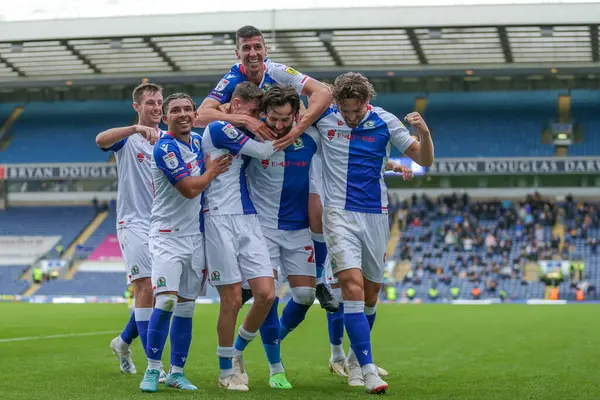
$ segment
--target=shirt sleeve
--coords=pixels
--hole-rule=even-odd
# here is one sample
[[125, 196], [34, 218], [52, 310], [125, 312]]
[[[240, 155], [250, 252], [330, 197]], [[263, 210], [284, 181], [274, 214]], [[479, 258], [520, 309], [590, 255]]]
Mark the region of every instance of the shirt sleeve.
[[154, 148], [153, 154], [156, 165], [164, 174], [172, 185], [174, 185], [186, 177], [190, 175], [189, 171], [181, 156], [178, 146], [171, 143], [163, 144], [157, 143]]
[[230, 72], [224, 76], [210, 93], [207, 97], [216, 100], [221, 104], [228, 103], [231, 99], [234, 90], [240, 80], [238, 76]]
[[103, 151], [110, 151], [117, 152], [121, 150], [124, 146], [126, 143], [128, 138], [125, 138], [115, 143], [111, 146], [107, 148], [102, 148]]
[[246, 141], [240, 151], [241, 154], [246, 155], [250, 157], [261, 159], [267, 159], [271, 157], [275, 152], [273, 145], [273, 141], [259, 142], [251, 139]]
[[306, 83], [310, 78], [310, 77], [286, 65], [272, 62], [267, 63], [267, 71], [272, 78], [278, 83], [282, 85], [290, 85], [301, 95], [304, 87]]
[[246, 142], [252, 140], [241, 131], [230, 124], [221, 121], [210, 123], [207, 129], [209, 130], [211, 139], [214, 146], [219, 149], [223, 149], [228, 151], [234, 155], [238, 154]]
[[391, 114], [387, 113], [384, 119], [388, 126], [390, 136], [390, 140], [395, 147], [403, 153], [416, 141], [410, 134], [407, 128], [402, 124], [398, 118]]

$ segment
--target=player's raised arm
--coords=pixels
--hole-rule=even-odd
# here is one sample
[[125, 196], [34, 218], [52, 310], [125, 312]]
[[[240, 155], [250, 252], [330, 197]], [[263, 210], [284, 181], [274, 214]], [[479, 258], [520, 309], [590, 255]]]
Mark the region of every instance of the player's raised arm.
[[119, 150], [122, 146], [127, 138], [132, 135], [138, 133], [152, 144], [153, 144], [158, 140], [160, 135], [159, 130], [138, 124], [132, 126], [112, 128], [99, 133], [96, 137], [96, 143], [102, 150]]
[[418, 164], [425, 167], [428, 167], [432, 165], [434, 160], [434, 148], [430, 132], [428, 127], [421, 115], [417, 112], [409, 113], [405, 118], [406, 122], [407, 122], [416, 129], [420, 136], [420, 141], [413, 141], [413, 143], [404, 150], [396, 143], [404, 143], [405, 139], [405, 135], [409, 135], [408, 131], [400, 124], [405, 131], [401, 135], [397, 134], [391, 133], [391, 137], [392, 143], [406, 155]]
[[251, 117], [244, 115], [227, 114], [219, 109], [223, 105], [212, 97], [207, 97], [198, 108], [194, 122], [194, 127], [205, 127], [212, 122], [221, 120], [226, 121], [237, 127], [246, 127]]

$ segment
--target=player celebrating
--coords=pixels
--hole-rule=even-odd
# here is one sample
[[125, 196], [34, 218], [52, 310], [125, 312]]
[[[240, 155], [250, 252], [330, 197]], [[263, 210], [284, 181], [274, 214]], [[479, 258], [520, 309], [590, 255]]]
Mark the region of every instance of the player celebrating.
[[[111, 341], [110, 348], [119, 358], [121, 372], [135, 375], [136, 369], [131, 356], [130, 345], [133, 339], [139, 335], [145, 350], [148, 325], [153, 305], [153, 297], [151, 281], [151, 261], [148, 240], [149, 221], [152, 204], [152, 179], [150, 167], [153, 146], [161, 134], [158, 126], [162, 117], [162, 87], [152, 83], [145, 83], [136, 87], [133, 92], [133, 107], [138, 115], [138, 124], [126, 127], [113, 128], [98, 134], [96, 138], [97, 145], [105, 151], [114, 151], [118, 170], [117, 215], [117, 233], [128, 275], [128, 280], [132, 283], [135, 296], [135, 309], [123, 332]], [[160, 366], [162, 382], [167, 378]]]
[[389, 227], [387, 213], [387, 189], [382, 175], [392, 144], [418, 164], [429, 167], [433, 161], [433, 144], [426, 124], [418, 113], [411, 113], [404, 118], [417, 130], [421, 137], [421, 142], [416, 142], [396, 117], [382, 109], [368, 104], [375, 94], [373, 87], [366, 77], [358, 73], [347, 73], [336, 78], [333, 89], [333, 95], [336, 106], [329, 109], [317, 123], [323, 146], [324, 207], [323, 230], [332, 261], [332, 272], [339, 280], [344, 301], [344, 324], [354, 353], [358, 361], [356, 366], [351, 365], [350, 376], [357, 371], [362, 373], [366, 391], [370, 393], [385, 393], [389, 387], [380, 377], [372, 359], [370, 339], [370, 330], [375, 322], [377, 300], [383, 279], [386, 247], [389, 237]]
[[[312, 157], [317, 152], [318, 133], [315, 128], [309, 128], [313, 135], [303, 134], [291, 146], [264, 159], [252, 159], [249, 163], [247, 173], [251, 199], [256, 208], [259, 222], [267, 243], [272, 266], [279, 269], [284, 278], [288, 280], [292, 291], [292, 299], [287, 304], [279, 322], [278, 318], [277, 297], [260, 331], [270, 365], [271, 374], [270, 385], [276, 388], [292, 388], [284, 377], [280, 358], [279, 343], [304, 320], [306, 313], [315, 300], [315, 271], [314, 251], [308, 226], [308, 217], [309, 173]], [[266, 117], [265, 124], [281, 138], [289, 133], [297, 119], [301, 100], [294, 87], [275, 84], [264, 95], [260, 109]], [[244, 380], [246, 378], [241, 357], [235, 357], [234, 368], [239, 368]]]
[[[233, 357], [241, 355], [247, 344], [255, 338], [275, 299], [272, 267], [270, 263], [268, 249], [256, 215], [256, 211], [248, 193], [246, 178], [246, 168], [249, 157], [268, 159], [275, 151], [272, 141], [262, 143], [251, 139], [231, 124], [223, 121], [216, 121], [209, 124], [204, 133], [202, 146], [205, 157], [230, 154], [234, 157], [230, 171], [214, 180], [206, 192], [204, 206], [206, 233], [206, 254], [211, 283], [217, 287], [220, 298], [220, 308], [217, 328], [218, 334], [218, 354], [220, 369], [219, 385], [230, 390], [247, 391], [248, 387], [233, 369]], [[251, 82], [239, 83], [233, 93], [229, 112], [237, 115], [258, 116], [263, 91]], [[248, 279], [255, 300], [244, 321], [234, 345], [234, 335], [237, 316], [241, 306], [241, 281]]]
[[[289, 146], [306, 131], [329, 106], [331, 102], [331, 92], [328, 86], [297, 71], [292, 68], [282, 64], [275, 63], [267, 58], [267, 48], [261, 31], [253, 26], [244, 26], [236, 31], [236, 55], [240, 62], [232, 67], [229, 73], [225, 75], [199, 107], [195, 126], [207, 126], [211, 121], [222, 120], [227, 121], [236, 127], [245, 128], [264, 139], [275, 139], [273, 131], [263, 122], [252, 116], [226, 113], [219, 109], [220, 105], [230, 102], [233, 91], [240, 82], [250, 81], [266, 91], [276, 83], [292, 86], [298, 93], [309, 97], [309, 107], [298, 122], [289, 133], [275, 142], [276, 150], [283, 150]], [[319, 283], [316, 288], [316, 296], [322, 307], [329, 311], [336, 311], [339, 306], [331, 294], [327, 286]], [[326, 254], [326, 248], [322, 234], [316, 233], [313, 236], [317, 266], [317, 277], [321, 278]]]
[[201, 230], [201, 201], [197, 198], [216, 176], [227, 171], [231, 162], [226, 155], [213, 160], [206, 156], [205, 172], [201, 175], [201, 136], [191, 133], [196, 105], [188, 94], [178, 93], [167, 97], [164, 104], [165, 115], [164, 120], [170, 130], [156, 144], [153, 152], [152, 173], [155, 192], [150, 223], [150, 247], [152, 255], [152, 279], [156, 296], [156, 303], [149, 322], [147, 348], [148, 366], [140, 386], [143, 392], [154, 392], [158, 391], [159, 366], [167, 336], [171, 337], [171, 369], [166, 381], [167, 386], [187, 390], [197, 390], [183, 374], [192, 336], [192, 318], [195, 306], [195, 299], [205, 291], [206, 274], [204, 252], [204, 239]]

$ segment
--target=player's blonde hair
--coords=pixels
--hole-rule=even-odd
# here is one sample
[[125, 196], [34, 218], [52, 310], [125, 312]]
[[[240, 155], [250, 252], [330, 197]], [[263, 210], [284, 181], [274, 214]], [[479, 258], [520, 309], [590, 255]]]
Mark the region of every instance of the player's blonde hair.
[[365, 76], [360, 73], [352, 72], [348, 72], [337, 77], [334, 82], [332, 92], [334, 102], [338, 104], [343, 103], [350, 99], [356, 99], [361, 103], [368, 103], [376, 96], [376, 92], [373, 86]]

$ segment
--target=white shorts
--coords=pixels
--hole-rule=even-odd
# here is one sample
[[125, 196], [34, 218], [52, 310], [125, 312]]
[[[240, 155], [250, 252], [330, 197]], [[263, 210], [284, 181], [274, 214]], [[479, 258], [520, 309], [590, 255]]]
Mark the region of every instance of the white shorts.
[[204, 249], [204, 238], [202, 234], [184, 236], [150, 236], [150, 249], [153, 257], [152, 282], [155, 294], [168, 291], [177, 292], [180, 297], [194, 301], [197, 297], [206, 295], [206, 284], [208, 272], [206, 268]]
[[320, 155], [315, 154], [312, 159], [311, 164], [310, 170], [309, 187], [309, 193], [318, 195], [323, 199], [323, 181], [322, 158]]
[[117, 236], [125, 263], [128, 280], [128, 284], [140, 278], [148, 278], [152, 276], [152, 263], [151, 254], [149, 248], [149, 240], [148, 233], [141, 230], [130, 229], [126, 228], [119, 228], [117, 231]]
[[366, 279], [376, 283], [383, 283], [387, 245], [390, 233], [387, 214], [364, 213], [326, 207], [324, 211], [323, 230], [328, 250], [332, 260], [332, 271], [334, 275], [348, 269], [359, 268]]
[[299, 275], [316, 277], [316, 266], [315, 261], [314, 248], [309, 229], [295, 230], [281, 230], [262, 227], [263, 234], [266, 240], [272, 267], [280, 273], [279, 279], [283, 281], [290, 275]]
[[232, 284], [241, 282], [246, 279], [250, 280], [260, 277], [273, 277], [273, 269], [271, 265], [267, 245], [257, 218], [256, 214], [246, 215], [208, 215], [205, 219], [206, 258], [210, 274], [210, 282], [215, 286]]

